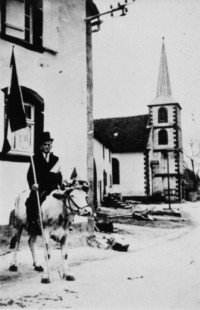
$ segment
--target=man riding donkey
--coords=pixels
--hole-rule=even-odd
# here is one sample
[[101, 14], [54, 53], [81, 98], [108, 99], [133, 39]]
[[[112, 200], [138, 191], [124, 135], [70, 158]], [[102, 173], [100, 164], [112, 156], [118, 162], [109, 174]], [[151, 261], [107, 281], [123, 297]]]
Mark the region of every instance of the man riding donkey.
[[52, 191], [62, 184], [62, 178], [61, 167], [59, 161], [59, 157], [55, 156], [51, 151], [52, 145], [53, 140], [49, 132], [42, 132], [40, 139], [40, 147], [38, 151], [33, 158], [35, 169], [37, 184], [35, 181], [33, 169], [32, 164], [30, 166], [27, 174], [27, 178], [30, 190], [30, 194], [26, 202], [27, 216], [27, 230], [29, 233], [32, 232], [41, 235], [41, 230], [39, 218], [39, 214], [37, 198], [37, 190], [39, 193], [40, 205]]

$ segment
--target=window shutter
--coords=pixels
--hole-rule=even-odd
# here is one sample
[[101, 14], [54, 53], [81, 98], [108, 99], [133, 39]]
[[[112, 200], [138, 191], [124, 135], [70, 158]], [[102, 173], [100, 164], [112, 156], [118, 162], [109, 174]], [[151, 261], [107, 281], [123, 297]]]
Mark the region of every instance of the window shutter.
[[25, 13], [25, 8], [24, 1], [14, 0], [9, 0], [11, 1], [6, 1], [6, 9], [5, 24], [6, 34], [12, 36], [22, 39], [24, 39], [25, 35], [24, 36], [25, 30], [25, 17], [24, 19]]
[[43, 3], [43, 47], [55, 52], [58, 52], [59, 46], [58, 25], [59, 27], [59, 1], [51, 0], [44, 0]]

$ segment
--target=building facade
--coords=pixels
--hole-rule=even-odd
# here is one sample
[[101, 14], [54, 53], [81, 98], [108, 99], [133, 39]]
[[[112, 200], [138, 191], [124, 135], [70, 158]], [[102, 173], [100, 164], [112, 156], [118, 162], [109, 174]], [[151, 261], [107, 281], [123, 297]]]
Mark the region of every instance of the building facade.
[[[108, 190], [109, 193], [114, 193], [119, 194], [123, 197], [130, 197], [137, 196], [144, 197], [146, 192], [145, 181], [146, 180], [144, 167], [145, 161], [146, 148], [149, 136], [149, 129], [147, 128], [149, 116], [147, 115], [141, 115], [139, 116], [135, 116], [119, 118], [100, 119], [94, 121], [94, 138], [101, 142], [102, 146], [107, 147], [111, 154], [111, 159], [112, 183]], [[95, 161], [98, 162], [98, 158], [95, 157]], [[105, 161], [102, 156], [101, 161]], [[97, 154], [96, 150], [93, 154]]]
[[181, 106], [172, 96], [164, 41], [163, 40], [161, 55], [156, 98], [153, 101], [149, 106], [149, 113], [146, 115], [118, 118], [100, 119], [94, 122], [95, 132], [95, 138], [108, 147], [112, 154], [112, 185], [110, 188], [110, 193], [117, 193], [126, 198], [131, 198], [149, 201], [175, 201], [181, 201], [182, 197], [183, 154], [182, 147], [181, 114]]
[[5, 133], [6, 105], [10, 84], [10, 59], [13, 45], [15, 56], [19, 81], [20, 82], [28, 127], [12, 133], [8, 131], [8, 137], [12, 147], [11, 151], [6, 154], [0, 153], [0, 195], [1, 199], [0, 214], [1, 223], [7, 225], [10, 211], [14, 208], [14, 201], [17, 194], [27, 188], [26, 175], [30, 160], [30, 153], [33, 155], [38, 145], [39, 134], [44, 130], [49, 131], [54, 139], [53, 150], [60, 157], [64, 179], [69, 178], [75, 166], [79, 176], [93, 182], [93, 157], [92, 150], [93, 140], [90, 136], [89, 129], [93, 126], [92, 95], [92, 85], [87, 82], [92, 79], [92, 69], [88, 72], [88, 64], [90, 60], [90, 43], [91, 30], [86, 26], [85, 17], [92, 13], [91, 1], [75, 0], [68, 1], [62, 0], [1, 0], [0, 5], [0, 47], [0, 89], [0, 145], [3, 145]]
[[149, 122], [150, 134], [148, 152], [148, 162], [150, 166], [150, 170], [149, 175], [151, 175], [151, 179], [148, 184], [149, 186], [151, 182], [151, 189], [148, 185], [147, 189], [148, 194], [164, 196], [169, 200], [169, 194], [171, 202], [172, 201], [182, 200], [182, 186], [183, 164], [183, 150], [182, 141], [181, 118], [181, 106], [172, 96], [171, 88], [168, 70], [167, 60], [164, 42], [163, 40], [161, 55], [156, 98], [153, 101], [149, 106]]
[[94, 141], [94, 202], [95, 206], [98, 206], [103, 200], [106, 195], [111, 192], [113, 182], [112, 177], [112, 163], [111, 152], [109, 148], [107, 147], [102, 143], [96, 139]]

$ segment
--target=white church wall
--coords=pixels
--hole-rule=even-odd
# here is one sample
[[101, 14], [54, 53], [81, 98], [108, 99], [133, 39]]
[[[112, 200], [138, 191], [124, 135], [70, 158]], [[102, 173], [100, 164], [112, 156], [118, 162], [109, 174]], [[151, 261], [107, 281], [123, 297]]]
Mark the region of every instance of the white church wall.
[[[163, 157], [162, 153], [158, 153], [157, 156], [159, 163], [159, 164], [156, 168], [159, 173], [168, 173], [167, 161], [166, 158]], [[175, 171], [176, 166], [175, 164], [175, 160], [174, 153], [172, 152], [168, 152], [169, 164], [169, 173], [174, 173]]]
[[[168, 188], [168, 178], [167, 176], [165, 177], [158, 177], [154, 178], [153, 187], [154, 194], [156, 193], [160, 193], [164, 195], [164, 191], [166, 190], [167, 192]], [[176, 185], [176, 178], [174, 177], [170, 177], [170, 181], [169, 186], [170, 190], [175, 190], [177, 186]]]
[[114, 185], [113, 183], [113, 192], [122, 193], [122, 196], [143, 196], [145, 195], [144, 188], [144, 158], [143, 153], [123, 153], [119, 154], [113, 154], [112, 157], [116, 158], [119, 160], [120, 166], [119, 171], [120, 169], [120, 184], [118, 185]]

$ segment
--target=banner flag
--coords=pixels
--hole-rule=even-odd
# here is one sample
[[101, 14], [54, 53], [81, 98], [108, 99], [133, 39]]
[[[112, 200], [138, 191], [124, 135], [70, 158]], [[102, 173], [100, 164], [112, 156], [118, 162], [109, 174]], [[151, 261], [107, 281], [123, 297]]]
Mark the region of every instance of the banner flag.
[[8, 121], [10, 125], [11, 132], [13, 132], [26, 127], [27, 126], [25, 113], [23, 104], [23, 100], [20, 86], [19, 85], [16, 66], [15, 58], [14, 53], [14, 49], [13, 47], [11, 57], [10, 66], [12, 70], [11, 75], [11, 81], [6, 108], [5, 130], [4, 141], [3, 145], [2, 152], [5, 153], [9, 152], [11, 148], [9, 142], [7, 138], [8, 130]]
[[8, 97], [7, 110], [7, 116], [10, 123], [10, 127], [12, 132], [18, 130], [27, 126], [25, 114], [23, 104], [21, 89], [19, 85], [16, 67], [16, 65], [14, 53], [14, 48], [12, 51], [10, 66], [12, 69], [10, 92]]

